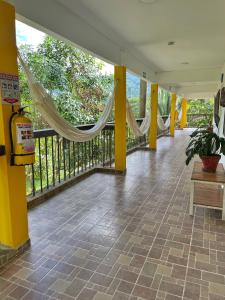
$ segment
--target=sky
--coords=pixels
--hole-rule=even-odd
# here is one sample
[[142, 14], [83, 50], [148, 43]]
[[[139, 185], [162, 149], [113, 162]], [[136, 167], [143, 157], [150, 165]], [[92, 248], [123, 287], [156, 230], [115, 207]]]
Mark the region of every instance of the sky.
[[[17, 45], [19, 46], [26, 43], [33, 46], [35, 48], [41, 43], [46, 35], [46, 34], [25, 24], [21, 22], [16, 20], [16, 33]], [[113, 65], [107, 64], [109, 63], [104, 62], [104, 66], [102, 72], [105, 74], [112, 74], [114, 69]]]
[[32, 45], [36, 48], [43, 40], [45, 36], [45, 34], [44, 33], [33, 28], [21, 22], [17, 21], [16, 22], [16, 33], [17, 45], [19, 46], [22, 44], [28, 43], [28, 44]]

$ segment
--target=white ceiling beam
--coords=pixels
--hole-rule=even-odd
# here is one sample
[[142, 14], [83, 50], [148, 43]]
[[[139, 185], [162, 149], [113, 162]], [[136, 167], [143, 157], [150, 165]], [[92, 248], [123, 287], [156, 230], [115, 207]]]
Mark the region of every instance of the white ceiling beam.
[[[149, 62], [138, 54], [132, 51], [129, 46], [127, 47], [121, 44], [119, 38], [118, 41], [112, 38], [113, 34], [108, 35], [88, 23], [87, 19], [83, 18], [79, 15], [71, 11], [56, 1], [50, 0], [6, 0], [16, 7], [17, 19], [46, 33], [66, 41], [70, 42], [74, 45], [87, 50], [98, 57], [107, 61], [113, 64], [122, 64], [124, 65], [133, 72], [142, 76], [144, 71], [146, 73], [146, 77], [152, 81], [155, 81], [155, 74], [149, 66]], [[106, 24], [102, 24], [103, 30]]]
[[214, 98], [214, 94], [210, 92], [203, 92], [199, 93], [191, 93], [186, 96], [185, 97], [189, 100], [207, 99], [211, 99]]
[[218, 85], [216, 84], [203, 84], [201, 85], [184, 86], [178, 88], [177, 91], [178, 92], [180, 92], [187, 93], [191, 91], [192, 92], [199, 92], [197, 93], [205, 91], [206, 92], [216, 92], [218, 88]]
[[204, 69], [192, 70], [178, 71], [174, 71], [160, 72], [156, 73], [156, 79], [159, 84], [164, 85], [171, 85], [171, 86], [175, 85], [190, 83], [215, 82], [218, 83], [220, 79], [221, 72], [221, 68], [217, 66], [217, 68]]
[[[216, 94], [218, 87], [218, 85], [216, 84], [202, 84], [200, 85], [184, 86], [177, 88], [177, 93], [182, 96], [189, 98], [204, 98], [203, 95], [207, 95], [207, 97], [212, 97]], [[200, 96], [201, 94], [202, 96]]]

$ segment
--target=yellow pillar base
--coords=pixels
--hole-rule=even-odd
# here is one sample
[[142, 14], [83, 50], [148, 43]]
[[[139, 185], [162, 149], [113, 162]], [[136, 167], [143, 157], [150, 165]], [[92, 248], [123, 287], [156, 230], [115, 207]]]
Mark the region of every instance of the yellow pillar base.
[[115, 170], [121, 173], [125, 172], [126, 168], [126, 66], [115, 66], [114, 71], [115, 93], [115, 149]]
[[[9, 127], [9, 120], [12, 113], [12, 105], [2, 104], [1, 92], [0, 94], [0, 144], [6, 146], [6, 155], [0, 157], [0, 244], [1, 244], [17, 249], [29, 240], [28, 233], [27, 205], [26, 198], [26, 192], [25, 167], [14, 167], [10, 166], [10, 150]], [[15, 29], [15, 12], [14, 7], [7, 3], [0, 0], [0, 73], [14, 75], [18, 75], [17, 56]]]
[[156, 150], [157, 146], [157, 122], [158, 104], [158, 83], [157, 85], [156, 83], [151, 85], [151, 120], [149, 134], [149, 149], [152, 150]]

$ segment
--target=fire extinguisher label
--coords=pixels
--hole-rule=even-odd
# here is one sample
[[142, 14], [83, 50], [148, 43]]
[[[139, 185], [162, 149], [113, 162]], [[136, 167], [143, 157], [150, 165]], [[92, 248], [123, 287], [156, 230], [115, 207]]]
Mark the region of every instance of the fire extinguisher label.
[[2, 73], [0, 73], [0, 89], [2, 102], [3, 104], [7, 104], [14, 105], [19, 104], [19, 83], [18, 76], [11, 75]]
[[23, 145], [24, 150], [27, 152], [34, 152], [35, 148], [35, 143], [33, 135], [33, 132], [32, 123], [16, 123], [17, 141], [17, 143]]

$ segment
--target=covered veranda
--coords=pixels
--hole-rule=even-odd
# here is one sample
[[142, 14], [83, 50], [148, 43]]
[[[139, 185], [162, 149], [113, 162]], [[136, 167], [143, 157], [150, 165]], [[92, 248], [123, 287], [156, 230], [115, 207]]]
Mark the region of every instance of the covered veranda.
[[[4, 105], [1, 94], [0, 113], [0, 143], [4, 149], [0, 156], [0, 250], [0, 265], [4, 263], [6, 251], [8, 262], [0, 270], [0, 299], [106, 299], [131, 300], [146, 299], [169, 300], [184, 299], [219, 300], [225, 299], [225, 227], [220, 211], [197, 208], [193, 216], [189, 216], [190, 180], [192, 165], [185, 167], [185, 150], [191, 130], [186, 129], [187, 99], [210, 98], [217, 92], [224, 64], [224, 14], [225, 4], [222, 0], [212, 1], [175, 1], [156, 0], [106, 1], [76, 1], [46, 0], [34, 1], [18, 0], [0, 1], [0, 70], [2, 74], [18, 75], [17, 54], [15, 39], [15, 22], [16, 18], [81, 48], [115, 65], [114, 79], [115, 83], [115, 124], [107, 125], [100, 138], [103, 143], [103, 160], [101, 166], [92, 164], [102, 172], [85, 173], [86, 166], [82, 165], [78, 180], [73, 180], [69, 171], [67, 189], [62, 189], [60, 181], [51, 191], [47, 190], [43, 198], [49, 200], [27, 211], [25, 167], [10, 166], [10, 144], [8, 122], [12, 112], [11, 106]], [[139, 146], [127, 157], [128, 141], [126, 119], [126, 74], [127, 70], [139, 75], [142, 81], [151, 82], [151, 108], [149, 130], [143, 137], [131, 141], [132, 145]], [[170, 125], [165, 135], [158, 140], [158, 86], [170, 91]], [[176, 99], [182, 97], [182, 114], [179, 126], [181, 130], [176, 130]], [[74, 149], [83, 152], [87, 145], [92, 146], [78, 141], [82, 146]], [[115, 153], [104, 152], [106, 145], [111, 145]], [[49, 129], [50, 137], [58, 137], [58, 133]], [[50, 198], [47, 194], [54, 190], [54, 196]], [[113, 133], [106, 134], [113, 125]], [[69, 149], [75, 145], [66, 142]], [[36, 135], [37, 139], [48, 137]], [[75, 166], [73, 178], [77, 176]], [[20, 254], [11, 259], [14, 254]]]
[[0, 299], [72, 299], [134, 299], [224, 299], [225, 275], [224, 258], [225, 228], [219, 212], [200, 208], [196, 209], [194, 217], [189, 216], [188, 204], [189, 194], [189, 182], [191, 167], [184, 167], [184, 151], [188, 138], [189, 130], [176, 131], [176, 138], [164, 137], [158, 140], [158, 152], [137, 151], [128, 157], [126, 176], [117, 176], [106, 174], [94, 174], [29, 212], [30, 236], [33, 245], [28, 251], [1, 270], [0, 279], [1, 290]]

